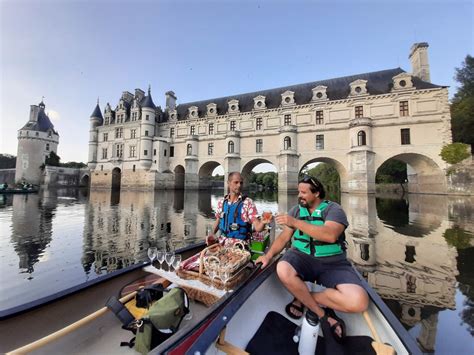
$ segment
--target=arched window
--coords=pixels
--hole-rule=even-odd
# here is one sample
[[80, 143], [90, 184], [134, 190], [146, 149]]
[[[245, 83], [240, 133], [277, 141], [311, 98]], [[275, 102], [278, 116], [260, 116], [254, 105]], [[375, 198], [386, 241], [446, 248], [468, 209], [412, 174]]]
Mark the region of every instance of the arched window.
[[291, 138], [288, 136], [287, 135], [284, 139], [284, 150], [287, 150], [291, 148]]
[[229, 141], [228, 144], [228, 153], [234, 153], [234, 143], [233, 141]]
[[187, 155], [192, 155], [192, 146], [193, 145], [189, 144], [187, 146]]
[[366, 135], [365, 131], [359, 131], [357, 135], [358, 146], [365, 146], [366, 144]]

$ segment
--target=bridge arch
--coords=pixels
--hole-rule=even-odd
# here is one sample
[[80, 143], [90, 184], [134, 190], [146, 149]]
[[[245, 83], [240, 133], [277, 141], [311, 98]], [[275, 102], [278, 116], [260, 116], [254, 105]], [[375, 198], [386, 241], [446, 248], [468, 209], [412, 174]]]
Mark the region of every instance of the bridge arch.
[[340, 188], [341, 192], [347, 192], [348, 186], [348, 172], [345, 166], [341, 162], [336, 159], [331, 158], [327, 157], [318, 157], [306, 161], [301, 164], [299, 168], [299, 175], [303, 174], [303, 169], [308, 165], [314, 163], [324, 163], [329, 165], [336, 169], [337, 173], [339, 174], [340, 182]]
[[121, 178], [122, 172], [121, 174], [121, 169], [117, 167], [115, 167], [112, 171], [112, 190], [119, 190], [121, 187]]
[[89, 187], [90, 183], [90, 178], [89, 174], [83, 174], [83, 175], [80, 179], [79, 186], [84, 187]]
[[[217, 167], [222, 166], [223, 166], [220, 162], [216, 161], [208, 161], [201, 165], [198, 172], [199, 180], [199, 188], [200, 190], [204, 190], [211, 189], [213, 185], [212, 174]], [[225, 181], [226, 177], [224, 177]]]
[[416, 153], [400, 153], [376, 162], [375, 169], [375, 174], [382, 165], [382, 164], [391, 159], [399, 160], [407, 165], [408, 192], [413, 193], [446, 193], [446, 177], [444, 172], [436, 162], [431, 158], [425, 155]]
[[249, 177], [250, 179], [250, 174], [255, 167], [263, 163], [265, 163], [273, 165], [278, 172], [278, 165], [273, 162], [273, 161], [263, 158], [255, 158], [257, 159], [252, 159], [248, 161], [242, 166], [241, 173], [244, 180], [244, 188], [248, 187], [250, 182]]
[[181, 165], [176, 165], [173, 171], [175, 176], [175, 184], [174, 188], [177, 190], [183, 190], [185, 187], [185, 168]]

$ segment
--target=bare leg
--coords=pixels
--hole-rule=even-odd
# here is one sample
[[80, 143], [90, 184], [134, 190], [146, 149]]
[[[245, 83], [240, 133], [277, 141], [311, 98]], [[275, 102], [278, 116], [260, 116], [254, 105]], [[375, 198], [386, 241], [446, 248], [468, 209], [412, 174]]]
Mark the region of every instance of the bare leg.
[[[337, 285], [335, 289], [328, 288], [321, 292], [310, 293], [305, 283], [298, 277], [294, 268], [287, 261], [280, 261], [277, 265], [277, 273], [282, 283], [294, 296], [297, 300], [315, 313], [320, 317], [324, 316], [324, 311], [319, 305], [326, 306], [339, 311], [348, 312], [362, 312], [368, 307], [368, 295], [361, 286], [353, 284], [343, 284]], [[328, 321], [331, 326], [337, 321], [329, 317]], [[336, 332], [341, 336], [341, 329], [337, 328]]]
[[315, 292], [311, 294], [317, 303], [331, 308], [335, 310], [350, 313], [355, 313], [362, 312], [368, 308], [368, 296], [365, 290], [361, 286], [354, 284], [338, 284], [335, 289], [328, 288], [321, 292]]
[[277, 265], [277, 273], [280, 279], [283, 284], [294, 297], [316, 314], [320, 317], [324, 317], [324, 312], [319, 306], [316, 300], [312, 296], [308, 289], [307, 285], [297, 275], [295, 270], [288, 262], [284, 261], [280, 261]]

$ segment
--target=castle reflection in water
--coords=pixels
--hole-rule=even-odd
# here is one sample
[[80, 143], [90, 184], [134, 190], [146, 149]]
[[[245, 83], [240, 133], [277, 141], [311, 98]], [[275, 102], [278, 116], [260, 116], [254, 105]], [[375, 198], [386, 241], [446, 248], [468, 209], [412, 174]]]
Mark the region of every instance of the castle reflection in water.
[[[467, 324], [468, 331], [473, 332], [472, 307], [474, 301], [472, 291], [474, 248], [474, 202], [472, 198], [425, 195], [410, 195], [408, 199], [342, 194], [340, 202], [348, 216], [350, 225], [347, 231], [348, 255], [358, 269], [400, 320], [408, 329], [419, 326], [416, 337], [423, 350], [431, 351], [435, 348], [439, 311], [456, 308], [455, 296], [457, 289], [463, 293], [471, 306], [460, 311], [460, 321]], [[137, 263], [146, 259], [146, 251], [150, 244], [166, 250], [192, 244], [203, 239], [207, 225], [212, 222], [213, 212], [219, 195], [201, 191], [116, 192], [75, 190], [44, 190], [39, 195], [3, 196], [0, 200], [0, 217], [11, 207], [11, 228], [2, 227], [2, 231], [10, 230], [10, 244], [19, 258], [18, 271], [35, 277], [35, 267], [53, 246], [56, 228], [61, 229], [60, 222], [70, 226], [69, 232], [76, 240], [82, 236], [81, 270], [75, 270], [92, 277]], [[296, 202], [296, 194], [279, 194], [277, 203], [275, 194], [267, 196], [254, 195], [258, 208], [269, 207], [275, 211], [286, 211]], [[60, 273], [62, 258], [59, 254], [50, 252], [48, 259], [56, 259], [49, 273]]]

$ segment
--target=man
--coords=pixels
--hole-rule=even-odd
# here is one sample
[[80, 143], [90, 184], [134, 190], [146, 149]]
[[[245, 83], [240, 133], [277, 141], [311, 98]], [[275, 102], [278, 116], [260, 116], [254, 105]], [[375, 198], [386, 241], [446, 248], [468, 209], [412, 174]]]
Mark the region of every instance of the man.
[[[213, 227], [213, 234], [220, 230], [219, 243], [224, 244], [233, 243], [237, 241], [247, 241], [250, 237], [253, 230], [259, 232], [263, 230], [265, 225], [271, 221], [257, 219], [257, 209], [254, 203], [250, 198], [243, 196], [241, 192], [243, 184], [243, 178], [239, 172], [231, 172], [228, 176], [228, 189], [229, 193], [222, 199], [218, 201], [216, 213], [216, 220]], [[216, 241], [213, 235], [212, 235], [207, 237], [206, 241], [209, 245]]]
[[[325, 191], [323, 186], [318, 180], [308, 176], [301, 180], [298, 186], [298, 199], [299, 205], [293, 207], [288, 214], [278, 215], [275, 219], [277, 224], [285, 227], [266, 254], [260, 257], [255, 261], [265, 267], [275, 255], [279, 254], [290, 240], [292, 247], [284, 255], [277, 265], [277, 273], [284, 286], [294, 295], [295, 299], [287, 305], [286, 310], [289, 316], [296, 319], [300, 318], [303, 313], [303, 305], [329, 323], [333, 337], [338, 341], [342, 341], [345, 335], [345, 325], [332, 309], [344, 312], [362, 312], [368, 307], [368, 296], [361, 284], [359, 278], [346, 258], [344, 248], [344, 232], [348, 224], [347, 217], [339, 204], [325, 200]], [[325, 291], [310, 293], [304, 281], [316, 281], [326, 287]], [[327, 306], [321, 309], [320, 305]]]

